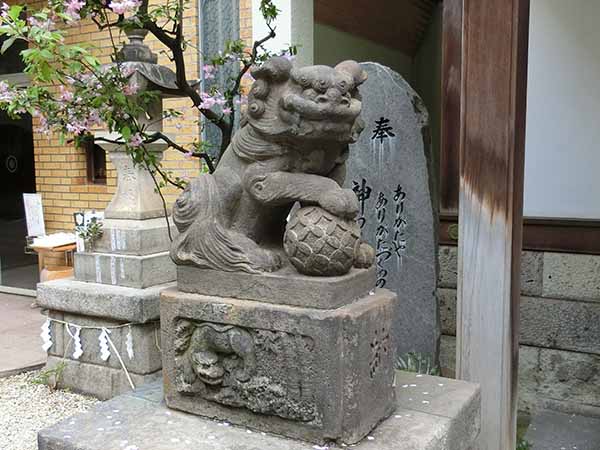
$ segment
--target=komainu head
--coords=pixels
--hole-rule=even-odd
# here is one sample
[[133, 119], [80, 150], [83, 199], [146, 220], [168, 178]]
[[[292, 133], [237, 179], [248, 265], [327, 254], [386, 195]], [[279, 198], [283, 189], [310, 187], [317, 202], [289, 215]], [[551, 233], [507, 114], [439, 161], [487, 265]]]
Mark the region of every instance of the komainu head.
[[316, 139], [347, 143], [355, 142], [363, 127], [360, 119], [361, 103], [358, 88], [367, 78], [366, 73], [356, 61], [344, 61], [334, 68], [326, 66], [293, 67], [291, 62], [284, 58], [275, 57], [253, 70], [252, 74], [256, 80], [250, 91], [248, 107], [248, 123], [263, 134], [311, 140]]

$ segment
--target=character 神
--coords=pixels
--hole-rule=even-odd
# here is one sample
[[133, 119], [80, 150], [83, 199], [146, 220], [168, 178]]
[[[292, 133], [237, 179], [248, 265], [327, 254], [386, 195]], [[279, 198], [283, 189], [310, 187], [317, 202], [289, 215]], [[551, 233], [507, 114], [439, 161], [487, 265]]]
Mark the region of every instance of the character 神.
[[[247, 112], [240, 129], [223, 155], [215, 172], [210, 175], [202, 175], [190, 182], [174, 206], [173, 219], [180, 232], [173, 243], [171, 255], [176, 263], [209, 269], [258, 273], [278, 270], [284, 264], [283, 239], [287, 219], [296, 201], [302, 206], [316, 206], [343, 221], [354, 221], [359, 210], [358, 200], [353, 190], [341, 188], [345, 175], [345, 162], [348, 156], [348, 144], [355, 142], [364, 126], [360, 118], [361, 102], [358, 88], [366, 79], [366, 74], [357, 62], [344, 61], [334, 68], [326, 66], [295, 67], [285, 58], [275, 57], [253, 70], [252, 74], [256, 80], [250, 91]], [[372, 266], [374, 250], [361, 241], [355, 247], [354, 266], [361, 267]]]

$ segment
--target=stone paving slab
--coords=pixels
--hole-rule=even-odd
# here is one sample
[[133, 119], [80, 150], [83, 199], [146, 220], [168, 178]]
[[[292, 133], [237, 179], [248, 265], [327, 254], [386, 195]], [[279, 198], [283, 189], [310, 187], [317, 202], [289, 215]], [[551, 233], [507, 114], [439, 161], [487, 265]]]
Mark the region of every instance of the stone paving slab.
[[0, 377], [4, 377], [41, 367], [46, 362], [46, 353], [41, 349], [40, 329], [45, 320], [39, 308], [31, 308], [32, 298], [7, 294], [0, 294]]
[[[309, 443], [285, 439], [256, 430], [232, 426], [227, 423], [213, 421], [168, 409], [163, 402], [162, 386], [157, 383], [144, 386], [136, 391], [103, 403], [86, 413], [77, 415], [41, 431], [38, 436], [39, 450], [196, 450], [200, 448], [204, 450], [298, 450], [327, 449]], [[398, 407], [394, 414], [354, 448], [358, 450], [467, 450], [471, 448], [479, 430], [479, 386], [464, 382], [397, 372], [399, 381], [417, 386], [403, 388], [401, 384], [397, 385], [399, 397], [404, 398], [409, 389], [429, 389], [432, 393], [428, 404], [422, 403], [421, 397], [414, 396], [412, 404], [406, 405], [404, 400], [398, 402]]]
[[596, 450], [600, 449], [600, 419], [562, 413], [551, 411], [539, 411], [533, 416], [532, 421], [525, 435], [525, 439], [532, 444], [533, 450]]

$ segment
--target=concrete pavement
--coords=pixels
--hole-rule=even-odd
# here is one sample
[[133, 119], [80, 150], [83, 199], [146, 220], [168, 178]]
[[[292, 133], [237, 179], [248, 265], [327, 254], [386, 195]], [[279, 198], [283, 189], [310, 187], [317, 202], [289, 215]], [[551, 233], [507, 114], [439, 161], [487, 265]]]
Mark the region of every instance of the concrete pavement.
[[41, 347], [40, 328], [45, 320], [40, 308], [31, 308], [32, 298], [8, 294], [0, 293], [0, 377], [6, 377], [42, 366], [46, 360], [46, 354]]
[[550, 411], [537, 411], [533, 417], [530, 425], [525, 435], [525, 439], [532, 444], [532, 450], [596, 450], [600, 449], [600, 418], [595, 418], [579, 416]]

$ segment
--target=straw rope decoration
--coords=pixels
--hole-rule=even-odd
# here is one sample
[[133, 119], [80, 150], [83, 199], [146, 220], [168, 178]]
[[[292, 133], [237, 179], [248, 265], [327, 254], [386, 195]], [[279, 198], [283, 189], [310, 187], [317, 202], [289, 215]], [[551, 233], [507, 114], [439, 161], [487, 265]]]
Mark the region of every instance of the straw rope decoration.
[[135, 390], [135, 385], [128, 371], [124, 361], [116, 347], [110, 336], [112, 331], [117, 329], [128, 328], [128, 332], [126, 338], [126, 347], [127, 355], [130, 361], [135, 358], [132, 328], [133, 322], [112, 326], [97, 326], [81, 325], [57, 319], [48, 318], [41, 327], [42, 331], [40, 335], [43, 342], [42, 347], [47, 353], [54, 344], [52, 340], [52, 323], [62, 324], [70, 337], [69, 345], [73, 341], [73, 349], [72, 358], [77, 361], [83, 355], [84, 351], [81, 335], [83, 329], [99, 331], [98, 339], [100, 351], [100, 358], [104, 361], [108, 361], [113, 354], [116, 356], [123, 370], [132, 389]]

